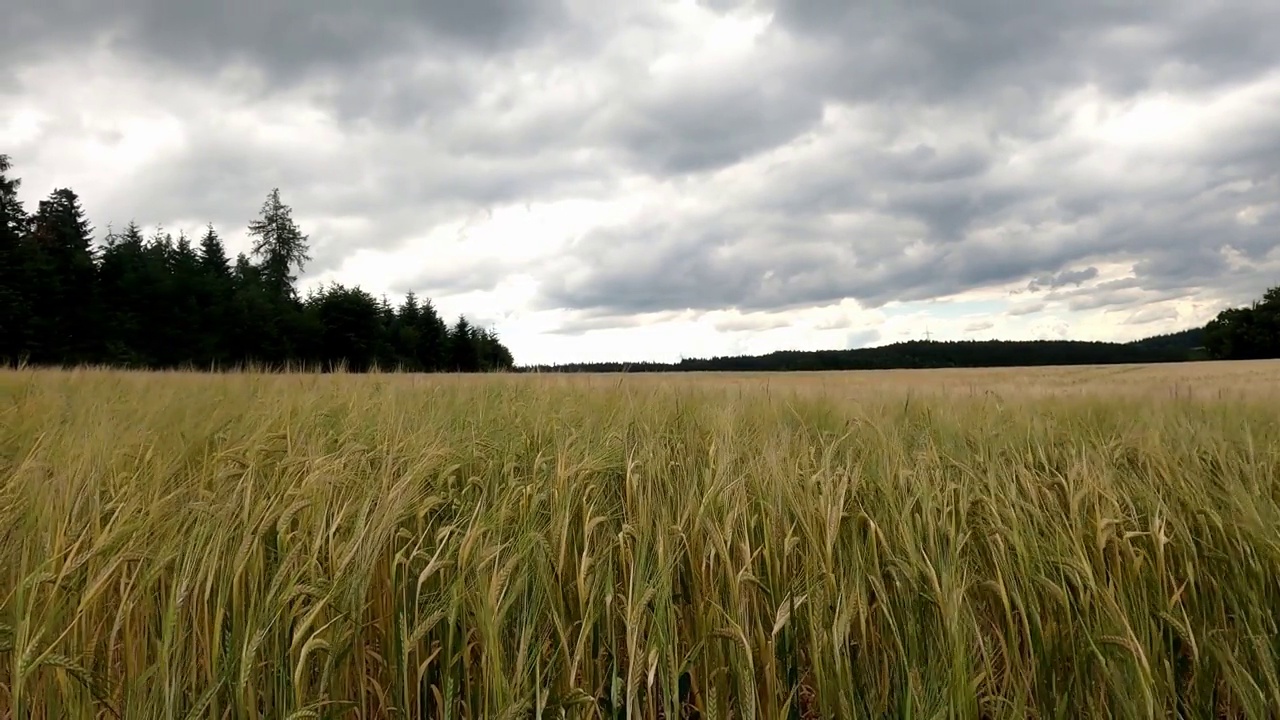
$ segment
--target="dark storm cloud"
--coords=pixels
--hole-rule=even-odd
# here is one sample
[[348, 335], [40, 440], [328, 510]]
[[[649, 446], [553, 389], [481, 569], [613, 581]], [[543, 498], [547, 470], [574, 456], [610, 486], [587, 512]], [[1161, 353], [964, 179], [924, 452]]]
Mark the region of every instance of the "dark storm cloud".
[[1180, 252], [1154, 254], [1139, 261], [1133, 267], [1134, 275], [1144, 287], [1161, 288], [1170, 288], [1194, 286], [1218, 277], [1229, 270], [1228, 262], [1222, 253], [1215, 247], [1204, 245], [1189, 245], [1183, 247]]
[[937, 183], [968, 178], [983, 174], [989, 167], [993, 159], [983, 149], [973, 145], [962, 146], [950, 152], [940, 152], [935, 146], [919, 144], [908, 151], [887, 151], [879, 159], [876, 175], [890, 180], [923, 183]]
[[993, 218], [1025, 197], [1025, 190], [985, 192], [974, 185], [953, 184], [946, 187], [938, 187], [925, 184], [904, 184], [890, 194], [885, 209], [894, 214], [919, 220], [928, 228], [931, 238], [940, 241], [947, 241], [963, 237], [980, 220]]
[[1077, 252], [1071, 244], [1043, 242], [1007, 243], [985, 240], [920, 245], [911, 252], [885, 253], [884, 246], [896, 247], [893, 236], [838, 240], [820, 225], [810, 224], [808, 233], [788, 234], [781, 226], [776, 234], [744, 207], [743, 213], [680, 221], [657, 219], [645, 224], [592, 233], [582, 240], [572, 254], [549, 263], [541, 290], [543, 307], [596, 308], [620, 314], [664, 310], [735, 308], [743, 310], [771, 310], [827, 303], [851, 297], [867, 307], [877, 307], [893, 300], [923, 300], [1017, 279], [1044, 267], [1059, 267]]
[[[1034, 292], [1078, 286], [1083, 294], [1096, 289], [1082, 286], [1099, 275], [1096, 265], [1078, 266], [1083, 259], [1120, 256], [1137, 257], [1125, 287], [1193, 294], [1197, 288], [1231, 283], [1243, 278], [1226, 267], [1221, 248], [1277, 247], [1274, 232], [1269, 242], [1261, 235], [1272, 228], [1239, 225], [1230, 212], [1210, 210], [1210, 200], [1200, 199], [1203, 215], [1188, 226], [1180, 226], [1186, 208], [1155, 201], [1133, 212], [1122, 207], [1058, 234], [1042, 233], [1033, 228], [956, 237], [928, 227], [922, 235], [889, 226], [864, 232], [854, 229], [841, 233], [814, 216], [785, 224], [749, 205], [709, 217], [654, 219], [645, 224], [587, 235], [570, 256], [554, 262], [541, 291], [547, 307], [603, 308], [615, 313], [669, 309], [710, 309], [735, 307], [746, 310], [766, 310], [852, 298], [871, 308], [894, 300], [920, 300], [1021, 280]], [[1110, 300], [1075, 300], [1073, 310], [1102, 307]], [[1001, 211], [995, 221], [1017, 216], [1018, 205]], [[1249, 277], [1249, 292], [1259, 292], [1257, 276]], [[993, 219], [979, 214], [971, 223], [982, 226]], [[1142, 295], [1120, 296], [1140, 303]], [[1130, 197], [1123, 205], [1142, 204]], [[1125, 288], [1099, 288], [1103, 292]]]
[[336, 0], [231, 0], [227, 2], [204, 2], [200, 0], [115, 0], [107, 2], [68, 0], [17, 0], [6, 9], [6, 20], [0, 32], [0, 57], [8, 61], [30, 52], [64, 52], [106, 38], [121, 48], [179, 66], [214, 72], [230, 61], [246, 60], [264, 70], [271, 79], [289, 81], [317, 70], [341, 73], [366, 61], [417, 44], [432, 43], [445, 52], [493, 52], [538, 39], [561, 18], [560, 5], [552, 0], [417, 0], [372, 0], [356, 5]]
[[813, 77], [842, 96], [911, 98], [970, 97], [1002, 86], [1031, 87], [1030, 78], [1037, 79], [1035, 92], [1079, 78], [1087, 71], [1081, 62], [1057, 62], [1092, 31], [1115, 24], [1139, 21], [1158, 12], [1156, 7], [1144, 12], [1135, 4], [1129, 8], [1102, 1], [1026, 3], [990, 0], [896, 3], [867, 0], [777, 0], [777, 17], [785, 27], [823, 43], [828, 57]]
[[701, 82], [686, 82], [648, 92], [642, 91], [612, 118], [609, 133], [626, 148], [634, 164], [661, 176], [719, 168], [736, 163], [758, 152], [782, 145], [817, 123], [822, 114], [821, 97], [797, 92], [791, 86], [760, 82], [760, 78], [745, 76], [737, 78], [711, 78]]
[[1189, 65], [1193, 75], [1210, 84], [1250, 74], [1275, 66], [1271, 29], [1280, 24], [1280, 6], [1264, 0], [1231, 0], [1210, 4], [1194, 0], [1154, 3], [1101, 0], [1050, 0], [1046, 2], [1018, 2], [1010, 0], [923, 0], [909, 4], [876, 0], [775, 0], [776, 17], [782, 26], [825, 45], [827, 56], [814, 77], [841, 95], [863, 99], [899, 97], [936, 101], [943, 98], [980, 99], [1015, 87], [1041, 95], [1066, 85], [1088, 82], [1113, 91], [1130, 94], [1147, 86], [1159, 63], [1180, 62]]

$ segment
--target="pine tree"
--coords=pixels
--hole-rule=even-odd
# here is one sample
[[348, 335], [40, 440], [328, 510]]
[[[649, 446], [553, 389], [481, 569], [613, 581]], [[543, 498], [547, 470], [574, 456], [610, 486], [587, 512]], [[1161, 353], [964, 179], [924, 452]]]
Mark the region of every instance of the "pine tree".
[[424, 370], [422, 339], [420, 327], [422, 313], [415, 293], [410, 291], [397, 311], [392, 338], [393, 350], [398, 365], [408, 372], [420, 372]]
[[0, 364], [21, 362], [30, 351], [31, 314], [32, 314], [30, 279], [33, 270], [27, 242], [28, 219], [17, 194], [22, 180], [8, 177], [11, 164], [8, 156], [0, 154]]
[[398, 331], [398, 318], [396, 309], [384, 294], [378, 302], [379, 318], [377, 324], [376, 363], [379, 368], [385, 371], [395, 371], [400, 364], [400, 360], [395, 349], [395, 342]]
[[291, 208], [282, 202], [278, 188], [272, 190], [261, 209], [260, 217], [249, 224], [249, 235], [254, 238], [253, 255], [261, 260], [262, 276], [267, 288], [275, 298], [282, 300], [295, 297], [294, 284], [297, 278], [294, 274], [294, 265], [301, 271], [311, 258], [308, 252], [308, 238], [302, 233], [293, 220]]
[[171, 234], [158, 227], [156, 231], [145, 243], [142, 258], [143, 292], [148, 301], [135, 309], [145, 330], [136, 347], [145, 359], [145, 363], [153, 367], [171, 367], [182, 361], [177, 347], [180, 343], [180, 330], [175, 326], [186, 321], [177, 306], [182, 289], [178, 287], [173, 274], [173, 260], [176, 250], [175, 242]]
[[480, 369], [478, 348], [475, 339], [474, 329], [464, 316], [460, 316], [458, 320], [448, 334], [449, 360], [448, 370], [459, 372], [474, 372]]
[[195, 363], [202, 367], [227, 365], [231, 359], [227, 347], [230, 330], [228, 325], [231, 314], [231, 305], [233, 294], [233, 283], [230, 265], [225, 248], [213, 225], [209, 224], [200, 242], [199, 253], [199, 275], [193, 289], [198, 307], [199, 338], [196, 351]]
[[480, 369], [487, 371], [503, 371], [511, 369], [514, 365], [514, 360], [509, 350], [500, 342], [496, 333], [489, 328], [478, 333], [476, 341], [478, 352]]
[[255, 267], [244, 253], [239, 253], [233, 266], [232, 273], [234, 283], [239, 288], [257, 282], [260, 276], [257, 268]]
[[35, 306], [39, 321], [36, 325], [34, 357], [45, 362], [68, 364], [92, 362], [100, 349], [97, 336], [100, 320], [96, 288], [97, 275], [92, 240], [92, 229], [73, 190], [62, 188], [54, 191], [47, 200], [41, 201], [33, 221], [31, 234], [35, 256], [32, 279], [36, 290]]
[[178, 238], [169, 248], [167, 258], [167, 301], [166, 312], [170, 325], [166, 334], [168, 345], [163, 356], [165, 367], [177, 367], [190, 365], [196, 360], [204, 330], [202, 314], [203, 307], [198, 292], [203, 276], [200, 256], [186, 232], [180, 232]]
[[422, 303], [419, 322], [417, 326], [420, 345], [419, 359], [425, 372], [436, 372], [448, 370], [448, 328], [429, 299]]
[[206, 231], [200, 242], [199, 257], [201, 266], [207, 275], [230, 278], [230, 263], [223, 243], [211, 222], [206, 227]]
[[104, 361], [129, 366], [149, 366], [152, 360], [144, 354], [144, 347], [147, 343], [147, 310], [156, 302], [154, 276], [149, 270], [145, 243], [141, 230], [135, 222], [130, 222], [122, 233], [108, 234], [99, 269], [99, 281], [104, 301]]

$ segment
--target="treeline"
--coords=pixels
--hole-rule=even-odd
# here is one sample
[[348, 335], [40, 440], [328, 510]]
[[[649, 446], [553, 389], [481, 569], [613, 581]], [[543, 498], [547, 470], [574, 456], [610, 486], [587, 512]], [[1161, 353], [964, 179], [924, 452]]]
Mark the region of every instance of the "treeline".
[[1247, 307], [1226, 309], [1205, 327], [1205, 344], [1213, 356], [1228, 359], [1261, 359], [1280, 358], [1280, 285], [1269, 289], [1260, 300]]
[[252, 366], [271, 368], [294, 367], [472, 372], [512, 368], [513, 356], [492, 331], [476, 328], [463, 317], [447, 324], [429, 301], [410, 293], [397, 308], [357, 287], [333, 284], [300, 298], [296, 290], [296, 274], [310, 258], [307, 239], [274, 189], [249, 227], [253, 252], [230, 259], [220, 236], [210, 224], [198, 240], [161, 231], [146, 238], [134, 222], [96, 246], [78, 196], [71, 189], [57, 189], [29, 216], [16, 196], [20, 180], [9, 177], [10, 159], [0, 154], [0, 364], [65, 365], [88, 364], [157, 369], [186, 367], [218, 369]]
[[1202, 330], [1193, 330], [1126, 343], [1067, 341], [912, 341], [871, 348], [819, 351], [781, 351], [759, 356], [738, 356], [683, 360], [677, 363], [600, 363], [545, 366], [529, 369], [550, 372], [657, 372], [736, 371], [740, 372], [905, 369], [1145, 363], [1175, 362], [1202, 358]]
[[1073, 341], [912, 341], [871, 348], [818, 351], [782, 351], [756, 356], [733, 356], [682, 360], [676, 363], [639, 362], [582, 363], [528, 367], [529, 372], [665, 372], [730, 371], [745, 372], [907, 369], [1164, 363], [1203, 360], [1243, 360], [1280, 358], [1280, 286], [1269, 289], [1260, 300], [1250, 306], [1225, 310], [1205, 326], [1124, 343]]

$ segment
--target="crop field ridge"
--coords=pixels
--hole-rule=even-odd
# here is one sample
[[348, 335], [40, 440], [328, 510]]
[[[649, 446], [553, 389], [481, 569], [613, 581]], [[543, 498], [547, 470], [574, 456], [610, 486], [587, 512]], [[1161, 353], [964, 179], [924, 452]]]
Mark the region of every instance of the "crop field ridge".
[[1035, 373], [831, 374], [776, 380], [738, 377], [283, 375], [21, 370], [0, 373], [0, 718], [975, 718], [1274, 718], [1280, 715], [1280, 417], [1280, 364], [1254, 364], [1247, 380], [1177, 379], [1175, 369], [1041, 369]]

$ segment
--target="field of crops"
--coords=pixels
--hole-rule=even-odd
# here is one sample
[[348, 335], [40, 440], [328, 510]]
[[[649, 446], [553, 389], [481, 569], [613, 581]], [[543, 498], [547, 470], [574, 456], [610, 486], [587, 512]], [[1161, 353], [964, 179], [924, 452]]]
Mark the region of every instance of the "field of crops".
[[282, 376], [20, 371], [0, 373], [0, 717], [6, 718], [621, 718], [1154, 718], [1277, 717], [1280, 692], [1280, 363], [746, 376]]

